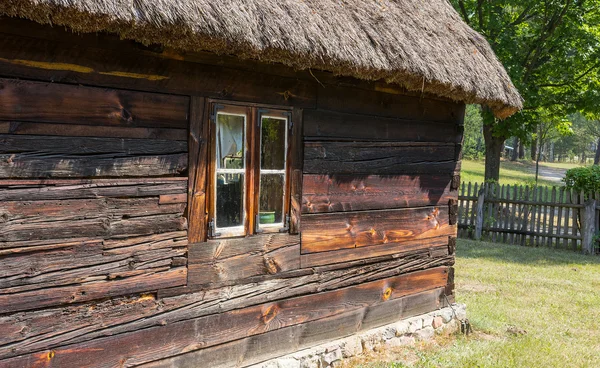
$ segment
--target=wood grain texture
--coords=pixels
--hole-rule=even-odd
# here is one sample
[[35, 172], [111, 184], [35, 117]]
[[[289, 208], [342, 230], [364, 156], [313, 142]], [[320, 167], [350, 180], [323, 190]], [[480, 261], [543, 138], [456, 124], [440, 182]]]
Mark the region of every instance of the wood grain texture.
[[188, 188], [188, 215], [189, 223], [188, 236], [191, 243], [197, 243], [206, 241], [207, 235], [207, 211], [206, 204], [207, 198], [206, 194], [208, 159], [209, 157], [208, 152], [209, 132], [208, 113], [204, 98], [194, 96], [191, 101], [189, 141], [189, 166], [188, 175], [190, 184]]
[[187, 353], [174, 357], [142, 365], [145, 368], [196, 368], [199, 362], [214, 368], [225, 368], [249, 366], [280, 356], [291, 353], [333, 340], [338, 339], [372, 328], [387, 324], [445, 306], [445, 302], [442, 296], [442, 288], [400, 298], [396, 300], [341, 314], [280, 329], [215, 346]]
[[190, 291], [186, 294], [158, 299], [152, 294], [130, 297], [120, 297], [116, 299], [15, 314], [0, 317], [0, 327], [4, 331], [11, 331], [15, 329], [21, 333], [0, 335], [0, 359], [92, 340], [105, 336], [113, 336], [192, 319], [284, 299], [342, 288], [396, 276], [419, 270], [451, 265], [454, 260], [446, 255], [435, 255], [426, 249], [403, 253], [401, 258], [394, 255], [332, 266], [316, 267], [307, 275], [288, 278], [279, 278], [257, 283], [250, 280], [246, 283], [210, 289], [202, 288], [196, 292]]
[[[187, 240], [185, 231], [180, 231], [155, 235], [137, 236], [108, 240], [101, 238], [83, 238], [53, 239], [44, 241], [2, 242], [2, 246], [7, 248], [0, 250], [0, 261], [3, 266], [0, 272], [0, 314], [22, 310], [36, 309], [53, 305], [75, 303], [113, 296], [138, 292], [153, 291], [163, 288], [185, 285], [187, 278], [186, 264]], [[33, 209], [36, 215], [44, 216], [53, 210], [40, 211]], [[20, 211], [21, 215], [26, 216], [32, 214]]]
[[[291, 299], [281, 300], [222, 313], [168, 324], [158, 327], [144, 329], [111, 337], [54, 348], [49, 360], [53, 366], [80, 366], [84, 363], [89, 366], [96, 367], [131, 366], [145, 363], [184, 352], [208, 347], [286, 327], [330, 317], [343, 313], [382, 304], [388, 301], [393, 301], [409, 295], [437, 289], [446, 286], [448, 267], [439, 267], [332, 291], [313, 294]], [[29, 366], [40, 359], [48, 359], [50, 351], [41, 352], [2, 361], [0, 367]], [[108, 349], [112, 354], [105, 354]]]
[[407, 143], [385, 142], [374, 143], [358, 142], [306, 142], [304, 149], [304, 174], [367, 174], [390, 175], [425, 174], [450, 175], [455, 169], [454, 155], [455, 151], [454, 144], [440, 143]]
[[46, 239], [64, 239], [82, 237], [102, 237], [107, 238], [123, 235], [147, 235], [156, 233], [183, 230], [187, 230], [187, 220], [182, 216], [186, 205], [181, 203], [160, 205], [158, 198], [108, 198], [41, 201], [10, 201], [0, 202], [0, 216], [2, 220], [0, 230], [0, 249], [14, 247], [15, 242]]
[[0, 135], [0, 178], [99, 177], [122, 176], [127, 177], [177, 175], [187, 170], [187, 143], [183, 141], [154, 140], [111, 138], [35, 136], [17, 135]]
[[52, 123], [67, 123], [81, 125], [98, 125], [136, 127], [174, 128], [187, 129], [188, 97], [88, 87], [16, 80], [12, 79], [0, 79], [0, 119], [6, 120]]
[[187, 178], [164, 178], [149, 177], [133, 179], [90, 179], [26, 180], [0, 180], [0, 201], [28, 201], [74, 199], [90, 199], [102, 197], [142, 197], [166, 195], [178, 195], [186, 192], [187, 186]]
[[261, 275], [276, 275], [300, 268], [300, 236], [285, 234], [266, 234], [246, 238], [211, 240], [205, 243], [195, 244], [190, 244], [189, 261], [189, 285], [200, 285], [212, 283], [222, 283], [243, 282], [242, 280]]
[[348, 175], [316, 175], [306, 174], [303, 178], [302, 214], [315, 213], [340, 212], [429, 206], [434, 205], [442, 206], [447, 204], [450, 199], [457, 198], [457, 192], [451, 189], [451, 176], [422, 175], [418, 176], [401, 175], [397, 176], [373, 175], [366, 176]]
[[135, 127], [111, 126], [100, 126], [69, 124], [44, 123], [36, 122], [0, 122], [0, 134], [38, 135], [55, 136], [88, 137], [132, 138], [137, 139], [147, 139], [170, 140], [185, 141], [187, 137], [187, 129]]
[[343, 86], [328, 86], [324, 88], [319, 88], [317, 104], [319, 109], [336, 111], [345, 113], [382, 116], [410, 120], [440, 122], [452, 124], [458, 124], [464, 117], [464, 104], [430, 99], [423, 99], [419, 97], [373, 91]]
[[367, 141], [376, 142], [381, 141], [404, 142], [431, 142], [454, 143], [458, 140], [457, 128], [454, 124], [447, 122], [441, 123], [437, 122], [417, 121], [368, 115], [342, 113], [333, 111], [315, 110], [306, 110], [304, 114], [304, 132], [305, 140], [316, 141], [325, 141], [329, 140], [340, 141]]
[[307, 268], [324, 265], [361, 260], [388, 255], [396, 255], [400, 257], [404, 254], [417, 250], [427, 250], [433, 254], [447, 254], [448, 250], [448, 236], [439, 236], [439, 237], [423, 239], [424, 240], [407, 241], [400, 243], [387, 243], [365, 247], [344, 249], [328, 252], [320, 252], [305, 254], [301, 255], [301, 268]]
[[303, 152], [304, 144], [303, 140], [304, 112], [302, 109], [294, 109], [292, 112], [292, 136], [290, 140], [290, 156], [291, 160], [289, 174], [291, 183], [290, 184], [290, 234], [298, 234], [300, 231], [301, 214], [302, 192], [303, 188], [302, 179], [302, 174], [304, 162], [304, 156]]
[[372, 246], [390, 243], [399, 243], [415, 240], [421, 240], [446, 235], [454, 235], [455, 227], [449, 225], [448, 211], [447, 207], [428, 207], [391, 210], [369, 211], [307, 215], [303, 215], [302, 236], [302, 254]]
[[52, 81], [56, 83], [83, 84], [114, 88], [189, 95], [200, 95], [207, 97], [248, 102], [299, 107], [314, 107], [316, 103], [316, 82], [303, 80], [293, 77], [282, 77], [255, 70], [246, 71], [219, 65], [212, 65], [168, 59], [154, 53], [144, 53], [134, 48], [122, 47], [115, 49], [107, 49], [88, 44], [84, 47], [76, 47], [63, 39], [59, 42], [43, 39], [43, 35], [38, 39], [7, 34], [3, 34], [0, 40], [0, 66], [4, 76]]

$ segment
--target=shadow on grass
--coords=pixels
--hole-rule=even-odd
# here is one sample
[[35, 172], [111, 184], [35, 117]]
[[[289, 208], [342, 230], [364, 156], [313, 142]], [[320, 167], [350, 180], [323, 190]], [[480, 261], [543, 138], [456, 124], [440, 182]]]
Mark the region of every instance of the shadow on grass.
[[511, 263], [547, 265], [564, 265], [568, 264], [579, 265], [600, 265], [600, 257], [596, 256], [588, 256], [571, 251], [539, 247], [533, 247], [493, 243], [463, 239], [458, 239], [456, 253], [458, 257], [470, 259], [486, 259]]

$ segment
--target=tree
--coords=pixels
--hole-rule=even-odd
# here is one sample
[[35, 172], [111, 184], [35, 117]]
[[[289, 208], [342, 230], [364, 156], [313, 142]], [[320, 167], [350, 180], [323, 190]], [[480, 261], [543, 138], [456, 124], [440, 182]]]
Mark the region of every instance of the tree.
[[480, 107], [476, 105], [468, 105], [466, 109], [464, 124], [463, 157], [471, 159], [479, 159], [483, 157], [485, 152], [485, 146], [482, 131], [483, 121], [481, 114]]
[[484, 112], [484, 133], [486, 149], [486, 180], [499, 178], [499, 166], [502, 142], [513, 135], [524, 141], [534, 132], [541, 121], [541, 114], [553, 113], [551, 121], [559, 121], [570, 112], [594, 109], [593, 95], [599, 93], [597, 88], [600, 72], [600, 31], [597, 26], [600, 22], [600, 1], [582, 0], [450, 0], [456, 9], [470, 26], [485, 36], [501, 61], [524, 99], [524, 111], [502, 121], [496, 121], [490, 112]]

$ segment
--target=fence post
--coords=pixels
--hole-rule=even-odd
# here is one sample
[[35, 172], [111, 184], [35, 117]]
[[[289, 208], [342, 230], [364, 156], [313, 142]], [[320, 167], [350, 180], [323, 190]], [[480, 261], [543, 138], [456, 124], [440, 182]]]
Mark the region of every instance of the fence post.
[[597, 231], [596, 226], [596, 199], [589, 199], [585, 204], [583, 216], [582, 221], [582, 236], [583, 240], [582, 249], [584, 253], [593, 255], [595, 251], [594, 237]]
[[484, 220], [484, 213], [483, 215], [485, 196], [485, 189], [489, 186], [483, 184], [478, 194], [477, 207], [476, 217], [475, 232], [475, 240], [480, 240], [482, 236], [482, 231]]

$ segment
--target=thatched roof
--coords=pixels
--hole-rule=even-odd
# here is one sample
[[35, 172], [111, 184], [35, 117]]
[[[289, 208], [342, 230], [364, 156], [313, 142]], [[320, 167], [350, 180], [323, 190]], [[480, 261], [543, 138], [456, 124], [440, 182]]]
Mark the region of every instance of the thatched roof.
[[0, 14], [27, 18], [42, 23], [65, 25], [79, 32], [92, 32], [103, 31], [118, 33], [121, 37], [147, 43], [159, 43], [188, 51], [203, 50], [272, 62], [282, 63], [300, 69], [319, 69], [367, 80], [383, 80], [401, 85], [410, 90], [426, 92], [460, 101], [488, 105], [500, 119], [506, 117], [522, 108], [522, 99], [499, 61], [484, 38], [465, 24], [447, 0], [0, 0]]

